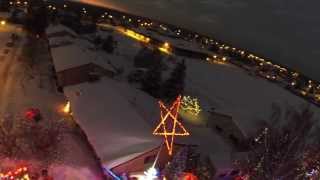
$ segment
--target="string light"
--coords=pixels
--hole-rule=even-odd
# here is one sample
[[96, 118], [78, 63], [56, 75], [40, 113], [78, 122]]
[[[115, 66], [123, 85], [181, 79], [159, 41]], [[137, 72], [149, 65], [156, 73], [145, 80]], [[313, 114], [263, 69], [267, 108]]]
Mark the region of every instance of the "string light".
[[199, 104], [199, 100], [197, 98], [193, 98], [189, 96], [184, 96], [182, 99], [181, 104], [181, 108], [182, 110], [190, 113], [196, 116], [201, 112], [201, 109]]
[[[162, 101], [159, 101], [160, 109], [160, 113], [161, 121], [158, 125], [153, 131], [153, 135], [164, 136], [165, 140], [165, 142], [168, 152], [169, 155], [172, 155], [174, 138], [176, 136], [186, 136], [190, 135], [184, 127], [178, 120], [178, 112], [180, 107], [181, 101], [181, 96], [178, 96], [177, 98], [169, 109], [166, 107]], [[168, 118], [172, 120], [173, 122], [169, 124], [168, 123]], [[183, 132], [178, 132], [177, 129], [178, 127]], [[172, 127], [171, 130], [172, 131], [168, 130], [168, 127]]]
[[9, 171], [5, 173], [0, 173], [0, 179], [13, 179], [26, 180], [30, 180], [30, 178], [28, 172], [28, 168], [26, 167], [20, 167], [22, 168], [18, 168], [14, 171]]
[[150, 42], [150, 38], [147, 37], [141, 34], [140, 34], [128, 29], [124, 30], [121, 31], [121, 32], [128, 36], [129, 37], [130, 37], [137, 40], [145, 43], [149, 43]]

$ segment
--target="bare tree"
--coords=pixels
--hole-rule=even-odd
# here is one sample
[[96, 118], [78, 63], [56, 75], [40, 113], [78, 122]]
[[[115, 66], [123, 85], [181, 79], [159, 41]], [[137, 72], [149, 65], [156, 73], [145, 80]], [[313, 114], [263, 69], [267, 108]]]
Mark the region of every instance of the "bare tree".
[[288, 180], [303, 179], [310, 168], [312, 163], [308, 165], [304, 162], [316, 155], [310, 153], [306, 153], [315, 141], [311, 136], [311, 132], [314, 124], [313, 114], [308, 107], [302, 107], [300, 110], [293, 107], [287, 107], [284, 111], [277, 106], [274, 105], [270, 123], [264, 123], [264, 126], [259, 130], [257, 134], [248, 140], [250, 148], [246, 159], [238, 161], [237, 164], [244, 174], [250, 175], [250, 179], [269, 180]]
[[18, 157], [23, 151], [23, 150], [19, 144], [18, 138], [19, 140], [21, 136], [20, 130], [19, 132], [19, 127], [15, 126], [12, 120], [7, 120], [5, 119], [1, 121], [0, 128], [0, 152], [1, 152], [0, 156], [3, 157], [10, 157], [8, 158]]
[[25, 160], [30, 159], [36, 160], [48, 164], [59, 160], [59, 153], [63, 132], [62, 132], [65, 124], [63, 121], [47, 120], [42, 123], [37, 123], [32, 121], [28, 121], [24, 119], [8, 119], [2, 121], [0, 125], [0, 158], [5, 158]]
[[63, 132], [62, 132], [64, 125], [61, 121], [52, 120], [44, 122], [47, 124], [36, 124], [31, 126], [33, 127], [29, 128], [25, 128], [24, 135], [24, 142], [29, 145], [28, 146], [31, 152], [31, 153], [35, 155], [34, 158], [41, 161], [46, 163], [49, 164], [58, 160], [59, 156], [59, 146], [61, 142]]

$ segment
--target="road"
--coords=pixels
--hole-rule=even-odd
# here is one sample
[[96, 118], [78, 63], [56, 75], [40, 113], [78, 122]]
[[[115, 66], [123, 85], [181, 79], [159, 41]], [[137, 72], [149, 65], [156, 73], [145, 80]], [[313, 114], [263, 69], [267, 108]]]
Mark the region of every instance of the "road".
[[17, 62], [21, 54], [21, 49], [23, 40], [18, 42], [12, 47], [7, 47], [6, 45], [10, 40], [10, 33], [15, 32], [21, 36], [22, 31], [18, 28], [10, 25], [0, 26], [0, 48], [1, 46], [0, 53], [1, 53], [0, 58], [0, 88], [0, 118], [5, 114], [12, 104], [11, 98], [16, 94], [17, 88], [17, 83], [21, 75], [19, 75], [21, 71], [20, 70]]
[[[61, 132], [62, 139], [58, 146], [57, 152], [58, 152], [57, 162], [62, 166], [64, 176], [67, 179], [83, 173], [88, 174], [95, 179], [103, 179], [101, 173], [100, 165], [85, 139], [79, 135], [80, 131], [65, 117], [61, 110], [66, 101], [62, 93], [57, 93], [51, 70], [52, 64], [50, 60], [50, 54], [46, 45], [46, 41], [39, 41], [34, 66], [31, 68], [26, 57], [24, 57], [24, 51], [26, 40], [24, 33], [21, 28], [9, 24], [5, 26], [0, 26], [0, 120], [13, 120], [16, 125], [18, 121], [25, 120], [24, 113], [28, 108], [39, 108], [43, 120], [37, 124], [43, 126], [49, 126], [53, 122], [63, 119], [64, 128]], [[14, 32], [20, 36], [21, 40], [17, 41], [13, 47], [7, 47], [6, 45], [10, 40], [11, 32]], [[0, 167], [3, 165], [0, 159]], [[61, 176], [61, 172], [59, 173], [55, 172]], [[60, 167], [53, 166], [57, 169]], [[83, 175], [84, 177], [89, 175]]]

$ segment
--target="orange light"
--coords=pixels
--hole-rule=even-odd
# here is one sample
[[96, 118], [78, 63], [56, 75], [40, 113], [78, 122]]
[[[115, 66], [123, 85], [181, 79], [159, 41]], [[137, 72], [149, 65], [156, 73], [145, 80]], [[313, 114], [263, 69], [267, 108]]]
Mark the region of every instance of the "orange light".
[[0, 23], [2, 25], [6, 25], [6, 21], [4, 20], [3, 19]]
[[[159, 101], [160, 109], [160, 113], [161, 121], [155, 129], [154, 128], [153, 135], [162, 136], [164, 136], [165, 140], [165, 142], [168, 152], [169, 155], [172, 155], [174, 138], [176, 136], [186, 136], [190, 135], [184, 127], [178, 120], [178, 114], [181, 102], [181, 96], [178, 96], [169, 109], [166, 107], [162, 101]], [[168, 118], [172, 120], [174, 124], [168, 124]]]
[[70, 103], [69, 100], [63, 108], [63, 112], [67, 114], [69, 114], [71, 111]]
[[[24, 168], [19, 168], [14, 171], [9, 171], [6, 173], [0, 173], [0, 178], [3, 179], [1, 178], [17, 179], [26, 180], [30, 180], [30, 178], [27, 172], [28, 168], [27, 170], [27, 167], [22, 167]], [[26, 172], [22, 172], [22, 170], [24, 171]]]
[[169, 50], [165, 48], [161, 47], [160, 47], [157, 49], [164, 53], [169, 54], [171, 54]]
[[141, 34], [140, 34], [128, 29], [124, 30], [122, 30], [123, 33], [128, 36], [132, 38], [145, 43], [149, 43], [150, 39], [150, 38], [147, 37]]
[[162, 46], [158, 47], [158, 51], [159, 49], [162, 53], [163, 52], [167, 54], [171, 54], [170, 45], [168, 42], [165, 42]]

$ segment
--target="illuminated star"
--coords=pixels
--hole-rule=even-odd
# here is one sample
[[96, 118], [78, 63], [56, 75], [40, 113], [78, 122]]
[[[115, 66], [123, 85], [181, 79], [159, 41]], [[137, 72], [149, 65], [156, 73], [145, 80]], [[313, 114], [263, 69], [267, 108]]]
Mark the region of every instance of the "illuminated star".
[[178, 120], [178, 112], [180, 107], [181, 101], [181, 96], [178, 96], [177, 98], [169, 109], [165, 106], [163, 102], [159, 101], [160, 109], [160, 113], [161, 121], [158, 125], [153, 132], [154, 135], [164, 136], [165, 140], [165, 143], [168, 150], [169, 155], [172, 155], [173, 145], [175, 135], [176, 136], [188, 136], [189, 134], [184, 127]]

